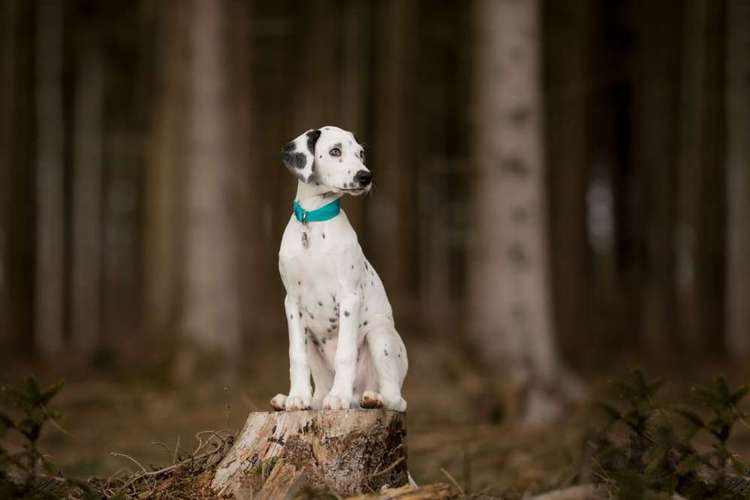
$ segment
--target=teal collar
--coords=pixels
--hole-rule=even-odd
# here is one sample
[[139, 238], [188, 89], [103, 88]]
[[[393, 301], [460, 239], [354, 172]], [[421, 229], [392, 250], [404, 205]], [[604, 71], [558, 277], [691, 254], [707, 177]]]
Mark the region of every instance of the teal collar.
[[293, 201], [293, 211], [295, 216], [298, 221], [303, 223], [312, 222], [320, 222], [329, 220], [335, 217], [340, 213], [341, 207], [341, 203], [339, 197], [333, 201], [315, 210], [308, 211], [302, 208], [298, 201]]

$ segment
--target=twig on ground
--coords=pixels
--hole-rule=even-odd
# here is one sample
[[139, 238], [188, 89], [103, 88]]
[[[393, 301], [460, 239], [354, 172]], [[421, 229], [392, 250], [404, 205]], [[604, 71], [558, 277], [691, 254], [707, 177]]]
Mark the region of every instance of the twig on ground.
[[458, 483], [454, 477], [444, 468], [441, 467], [440, 470], [451, 482], [456, 488], [459, 492], [461, 496], [465, 496], [465, 493], [463, 489]]

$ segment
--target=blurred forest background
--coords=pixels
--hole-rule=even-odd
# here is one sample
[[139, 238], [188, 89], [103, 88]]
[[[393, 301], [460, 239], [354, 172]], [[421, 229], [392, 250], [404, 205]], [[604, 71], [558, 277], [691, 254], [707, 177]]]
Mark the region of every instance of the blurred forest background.
[[[453, 383], [459, 393], [476, 395], [467, 409], [489, 421], [500, 412], [540, 423], [560, 415], [562, 404], [582, 397], [590, 381], [633, 363], [690, 376], [702, 365], [743, 368], [750, 360], [750, 2], [743, 0], [445, 0], [318, 0], [309, 2], [248, 0], [1, 0], [0, 5], [0, 335], [3, 381], [20, 377], [21, 369], [89, 380], [113, 369], [183, 382], [213, 371], [257, 389], [258, 405], [287, 385], [286, 335], [276, 255], [297, 185], [278, 158], [281, 146], [307, 129], [332, 124], [354, 131], [365, 147], [375, 187], [367, 197], [343, 200], [366, 253], [382, 277], [413, 363], [405, 388], [411, 411], [456, 410], [429, 386], [430, 401], [415, 396], [425, 384]], [[500, 403], [486, 403], [487, 381], [501, 380]]]

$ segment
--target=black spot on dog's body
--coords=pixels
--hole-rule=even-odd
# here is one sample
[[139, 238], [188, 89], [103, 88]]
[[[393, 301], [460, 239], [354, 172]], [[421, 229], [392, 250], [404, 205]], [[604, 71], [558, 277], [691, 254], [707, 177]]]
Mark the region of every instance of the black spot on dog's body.
[[320, 301], [318, 301], [318, 305], [322, 307], [323, 305], [324, 304]]
[[344, 315], [347, 317], [351, 314], [347, 311], [344, 311]]
[[337, 321], [337, 318], [329, 318], [329, 322], [334, 323]]

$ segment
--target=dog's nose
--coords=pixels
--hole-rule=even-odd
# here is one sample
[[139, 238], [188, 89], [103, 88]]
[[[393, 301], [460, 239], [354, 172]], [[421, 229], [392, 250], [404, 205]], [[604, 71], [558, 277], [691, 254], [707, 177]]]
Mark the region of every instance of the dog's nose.
[[354, 179], [362, 186], [366, 186], [370, 184], [372, 179], [372, 174], [368, 171], [364, 170], [360, 170], [355, 174]]

